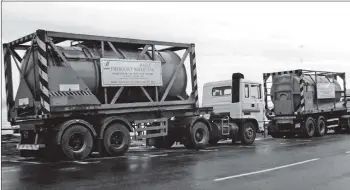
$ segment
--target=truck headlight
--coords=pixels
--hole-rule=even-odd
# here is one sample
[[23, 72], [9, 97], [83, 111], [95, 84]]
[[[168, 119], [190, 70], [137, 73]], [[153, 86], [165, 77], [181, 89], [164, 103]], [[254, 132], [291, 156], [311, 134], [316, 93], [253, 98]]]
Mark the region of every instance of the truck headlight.
[[300, 123], [296, 123], [298, 124], [295, 124], [295, 128], [300, 128]]
[[204, 114], [203, 117], [208, 120], [210, 119], [210, 114]]

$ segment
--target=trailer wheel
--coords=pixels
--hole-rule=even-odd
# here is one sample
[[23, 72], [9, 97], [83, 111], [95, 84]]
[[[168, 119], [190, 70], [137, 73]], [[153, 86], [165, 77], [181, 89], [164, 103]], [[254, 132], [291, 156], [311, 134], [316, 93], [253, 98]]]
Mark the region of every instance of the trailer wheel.
[[326, 121], [324, 117], [322, 116], [320, 116], [319, 118], [318, 116], [317, 125], [315, 129], [315, 136], [320, 137], [324, 136], [326, 132], [326, 128], [327, 128], [326, 124], [325, 120]]
[[248, 121], [244, 123], [242, 128], [241, 131], [241, 143], [247, 145], [251, 145], [255, 141], [256, 133], [256, 126], [252, 121]]
[[131, 141], [130, 137], [130, 133], [127, 127], [124, 125], [120, 123], [112, 123], [105, 131], [103, 137], [103, 147], [104, 151], [107, 156], [120, 156], [124, 154], [127, 152], [130, 146]]
[[209, 131], [207, 125], [200, 121], [197, 121], [190, 130], [190, 134], [189, 143], [188, 141], [185, 145], [186, 148], [191, 148], [200, 149], [206, 147], [208, 143], [209, 139]]
[[310, 138], [314, 136], [315, 132], [315, 127], [316, 129], [314, 119], [312, 117], [308, 117], [305, 122], [304, 127], [303, 135], [308, 138]]
[[93, 137], [90, 131], [85, 126], [77, 124], [74, 124], [66, 129], [63, 133], [61, 140], [60, 146], [63, 152], [69, 159], [74, 160], [81, 160], [85, 158], [91, 153], [93, 145]]

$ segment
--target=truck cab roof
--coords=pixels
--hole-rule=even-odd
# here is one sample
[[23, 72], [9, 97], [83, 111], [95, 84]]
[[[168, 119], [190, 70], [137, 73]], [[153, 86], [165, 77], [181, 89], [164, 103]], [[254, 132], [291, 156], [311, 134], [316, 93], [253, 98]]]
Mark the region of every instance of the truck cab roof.
[[[225, 86], [231, 86], [232, 84], [232, 80], [219, 80], [221, 81], [216, 81], [204, 83], [203, 87], [210, 87]], [[256, 84], [261, 84], [258, 82], [245, 79], [241, 79], [243, 83]]]

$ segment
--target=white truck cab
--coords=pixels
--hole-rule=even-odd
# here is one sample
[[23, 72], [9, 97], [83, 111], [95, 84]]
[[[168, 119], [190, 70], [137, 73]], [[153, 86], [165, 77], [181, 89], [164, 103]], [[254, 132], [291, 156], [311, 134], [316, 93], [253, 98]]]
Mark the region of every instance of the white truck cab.
[[[231, 128], [224, 125], [225, 122], [238, 127], [239, 128], [249, 121], [254, 124], [257, 132], [264, 130], [264, 102], [262, 98], [261, 85], [260, 83], [244, 79], [243, 74], [239, 73], [234, 73], [231, 80], [225, 80], [205, 83], [203, 87], [202, 107], [212, 107], [212, 115], [216, 115], [217, 123], [220, 131], [224, 131], [225, 127]], [[221, 118], [221, 122], [217, 120]]]

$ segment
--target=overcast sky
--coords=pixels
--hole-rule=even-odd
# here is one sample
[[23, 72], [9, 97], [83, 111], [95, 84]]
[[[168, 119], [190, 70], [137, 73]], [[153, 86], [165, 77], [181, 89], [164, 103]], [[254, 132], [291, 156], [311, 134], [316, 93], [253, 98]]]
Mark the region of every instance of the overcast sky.
[[[336, 71], [345, 71], [349, 76], [350, 52], [350, 29], [349, 25], [350, 15], [350, 3], [157, 3], [65, 3], [24, 3], [2, 2], [2, 43], [8, 42], [40, 29], [79, 33], [169, 41], [192, 43], [196, 44], [197, 63], [200, 94], [202, 94], [202, 86], [205, 82], [230, 79], [232, 72], [242, 72], [247, 79], [262, 82], [262, 72], [269, 72], [293, 69], [312, 69]], [[15, 85], [19, 83], [15, 81]]]

